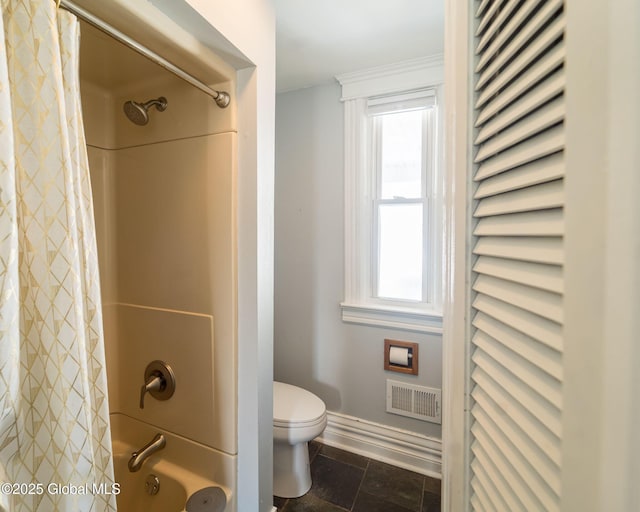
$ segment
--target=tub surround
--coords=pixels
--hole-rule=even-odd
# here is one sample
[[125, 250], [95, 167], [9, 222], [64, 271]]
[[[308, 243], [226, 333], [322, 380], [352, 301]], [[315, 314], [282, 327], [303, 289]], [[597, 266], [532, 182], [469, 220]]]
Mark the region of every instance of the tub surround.
[[[233, 453], [234, 446], [233, 439], [225, 439], [224, 435], [212, 427], [216, 421], [213, 392], [214, 387], [213, 368], [213, 320], [211, 316], [121, 304], [113, 305], [118, 319], [116, 336], [119, 341], [118, 350], [108, 351], [117, 368], [111, 375], [133, 375], [127, 381], [136, 381], [137, 387], [133, 393], [131, 384], [117, 386], [117, 391], [110, 394], [111, 411], [123, 413], [132, 418], [164, 428], [210, 447], [225, 447], [228, 453]], [[144, 382], [144, 367], [153, 360], [165, 361], [173, 370], [176, 382], [175, 394], [167, 401], [160, 401], [147, 394], [143, 409], [139, 408], [140, 388]], [[180, 347], [188, 346], [189, 350], [175, 350]]]
[[[160, 480], [160, 492], [158, 496], [163, 502], [168, 501], [170, 505], [180, 503], [181, 508], [171, 509], [177, 512], [183, 509], [186, 501], [194, 492], [207, 487], [220, 486], [226, 494], [229, 510], [234, 510], [235, 500], [232, 489], [219, 483], [233, 480], [235, 468], [232, 458], [225, 454], [164, 430], [156, 428], [144, 422], [134, 420], [123, 414], [111, 414], [112, 433], [114, 438], [113, 447], [115, 463], [116, 481], [120, 483], [123, 500], [118, 497], [118, 507], [124, 512], [142, 510], [154, 501], [144, 491], [144, 480], [147, 474], [157, 475]], [[132, 476], [126, 466], [132, 452], [158, 433], [163, 434], [167, 440], [165, 448], [160, 452], [151, 456], [143, 464], [141, 470]], [[216, 468], [213, 473], [210, 468]]]
[[[113, 425], [127, 424], [127, 428], [114, 428], [114, 446], [124, 442], [136, 449], [147, 443], [157, 432], [167, 432], [167, 447], [149, 459], [158, 457], [223, 485], [232, 499], [226, 510], [235, 510], [237, 443], [236, 280], [236, 165], [237, 141], [235, 108], [220, 109], [210, 98], [158, 66], [145, 62], [139, 66], [145, 73], [119, 74], [96, 84], [83, 62], [100, 57], [87, 54], [97, 47], [109, 52], [109, 45], [90, 27], [83, 25], [83, 41], [100, 38], [99, 44], [88, 44], [81, 65], [81, 86], [92, 181], [102, 287], [110, 408]], [[172, 366], [176, 379], [176, 393], [166, 402], [146, 396], [144, 410], [138, 406], [146, 365], [157, 358]], [[163, 95], [169, 100], [165, 112], [154, 112], [147, 126], [133, 125], [121, 111], [124, 101], [138, 101]], [[143, 58], [131, 51], [126, 69], [136, 69], [135, 62]], [[234, 91], [233, 81], [215, 84], [218, 89]], [[187, 444], [190, 456], [184, 460], [176, 447]], [[144, 435], [132, 440], [130, 434], [144, 431]]]

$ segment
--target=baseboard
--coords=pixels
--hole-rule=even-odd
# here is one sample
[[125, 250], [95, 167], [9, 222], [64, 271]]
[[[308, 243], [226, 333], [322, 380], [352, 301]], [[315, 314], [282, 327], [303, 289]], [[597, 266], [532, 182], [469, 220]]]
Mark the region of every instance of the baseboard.
[[442, 443], [440, 439], [432, 438], [416, 433], [333, 412], [327, 411], [328, 424], [325, 430], [318, 440], [325, 444], [397, 466], [425, 475], [440, 479], [442, 470]]

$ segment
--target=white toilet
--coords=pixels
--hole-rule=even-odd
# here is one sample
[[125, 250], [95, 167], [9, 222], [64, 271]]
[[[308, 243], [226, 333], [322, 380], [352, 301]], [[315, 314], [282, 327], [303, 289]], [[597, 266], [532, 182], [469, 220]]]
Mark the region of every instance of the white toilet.
[[295, 498], [304, 495], [311, 487], [311, 479], [308, 450], [308, 442], [322, 433], [326, 426], [326, 407], [323, 401], [311, 392], [292, 385], [273, 381], [273, 394], [274, 470], [274, 495], [285, 498]]

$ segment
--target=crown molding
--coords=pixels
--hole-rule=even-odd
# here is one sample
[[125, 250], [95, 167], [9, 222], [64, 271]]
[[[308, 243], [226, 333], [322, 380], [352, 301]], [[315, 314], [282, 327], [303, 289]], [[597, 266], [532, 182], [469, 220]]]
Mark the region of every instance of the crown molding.
[[375, 96], [422, 88], [434, 87], [443, 83], [444, 79], [444, 61], [442, 53], [434, 56], [422, 57], [377, 67], [337, 75], [336, 78], [342, 87], [342, 101], [359, 98]]

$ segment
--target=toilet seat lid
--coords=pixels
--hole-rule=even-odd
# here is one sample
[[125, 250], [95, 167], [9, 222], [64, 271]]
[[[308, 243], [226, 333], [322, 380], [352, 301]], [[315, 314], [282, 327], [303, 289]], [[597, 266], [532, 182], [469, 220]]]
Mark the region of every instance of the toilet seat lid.
[[315, 422], [326, 414], [326, 407], [323, 401], [318, 397], [312, 393], [304, 389], [288, 384], [274, 381], [273, 386], [273, 409], [274, 425], [288, 424], [293, 426], [311, 423]]

